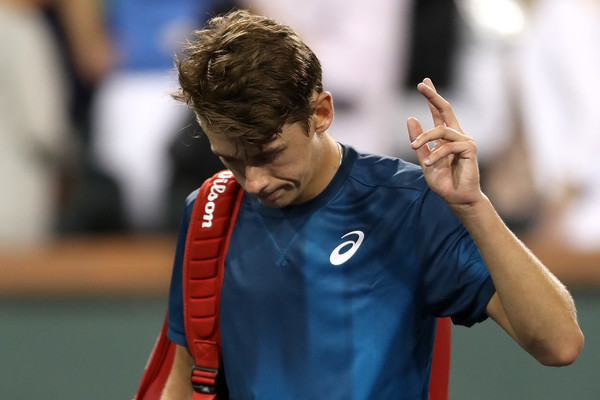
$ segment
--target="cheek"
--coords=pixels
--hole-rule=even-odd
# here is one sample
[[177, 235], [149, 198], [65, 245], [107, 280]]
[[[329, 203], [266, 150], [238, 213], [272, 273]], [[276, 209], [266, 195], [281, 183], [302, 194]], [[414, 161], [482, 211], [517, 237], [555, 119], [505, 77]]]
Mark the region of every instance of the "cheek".
[[272, 171], [271, 176], [281, 180], [292, 182], [294, 186], [298, 187], [303, 185], [306, 181], [310, 180], [310, 175], [309, 160], [299, 157], [279, 166]]

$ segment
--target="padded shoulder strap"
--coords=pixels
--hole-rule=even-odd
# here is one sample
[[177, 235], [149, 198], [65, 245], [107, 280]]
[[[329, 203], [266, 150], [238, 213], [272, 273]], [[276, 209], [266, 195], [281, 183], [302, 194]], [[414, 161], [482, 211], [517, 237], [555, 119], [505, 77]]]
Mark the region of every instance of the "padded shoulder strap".
[[433, 354], [430, 379], [429, 396], [429, 400], [448, 400], [449, 396], [449, 382], [451, 347], [451, 317], [443, 317], [437, 319], [437, 323], [436, 332], [433, 350]]
[[189, 348], [196, 361], [192, 374], [192, 384], [195, 390], [194, 399], [216, 399], [216, 380], [219, 368], [219, 358], [221, 351], [219, 320], [219, 307], [220, 293], [224, 270], [224, 263], [229, 242], [243, 193], [240, 186], [229, 170], [223, 170], [204, 182], [196, 198], [187, 235], [183, 267], [183, 295], [185, 330]]

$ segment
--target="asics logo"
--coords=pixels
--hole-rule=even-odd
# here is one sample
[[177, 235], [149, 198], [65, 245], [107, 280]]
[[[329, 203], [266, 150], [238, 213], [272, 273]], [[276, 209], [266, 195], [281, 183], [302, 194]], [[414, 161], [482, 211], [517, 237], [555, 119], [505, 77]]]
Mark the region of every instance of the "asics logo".
[[[348, 240], [344, 242], [338, 246], [334, 249], [330, 256], [330, 260], [331, 264], [336, 265], [340, 265], [344, 263], [350, 259], [356, 252], [361, 245], [363, 241], [364, 237], [364, 232], [357, 230], [348, 233], [341, 237], [342, 239], [348, 236], [353, 235], [357, 236], [356, 240]], [[341, 251], [347, 247], [350, 246], [345, 252], [341, 253]]]

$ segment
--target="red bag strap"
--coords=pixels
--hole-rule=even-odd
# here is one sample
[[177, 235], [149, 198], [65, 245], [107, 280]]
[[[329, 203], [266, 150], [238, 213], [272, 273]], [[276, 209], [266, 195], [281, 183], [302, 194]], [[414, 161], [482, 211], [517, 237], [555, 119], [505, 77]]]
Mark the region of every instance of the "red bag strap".
[[429, 391], [429, 396], [430, 400], [448, 400], [449, 394], [449, 378], [451, 347], [451, 317], [437, 318], [436, 334], [434, 342]]
[[149, 357], [136, 393], [133, 400], [157, 400], [160, 398], [172, 367], [175, 350], [175, 344], [168, 339], [166, 335], [168, 327], [166, 316], [164, 323]]
[[192, 384], [194, 388], [194, 400], [211, 400], [217, 398], [216, 380], [219, 369], [219, 359], [221, 352], [219, 321], [219, 306], [225, 259], [231, 234], [243, 195], [243, 191], [229, 170], [224, 170], [211, 177], [201, 186], [194, 205], [187, 234], [183, 268], [183, 301], [185, 328], [188, 346], [195, 359], [195, 365], [192, 372]]

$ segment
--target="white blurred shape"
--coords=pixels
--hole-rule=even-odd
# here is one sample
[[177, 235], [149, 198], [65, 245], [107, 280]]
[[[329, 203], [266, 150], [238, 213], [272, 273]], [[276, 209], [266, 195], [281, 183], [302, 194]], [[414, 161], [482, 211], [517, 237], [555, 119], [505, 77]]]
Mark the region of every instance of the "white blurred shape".
[[474, 29], [479, 30], [481, 35], [490, 35], [511, 36], [519, 33], [524, 29], [525, 23], [525, 16], [524, 11], [520, 3], [514, 0], [462, 0], [457, 2], [458, 7], [463, 13], [467, 20]]

